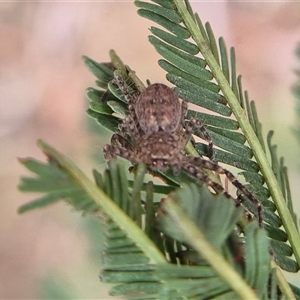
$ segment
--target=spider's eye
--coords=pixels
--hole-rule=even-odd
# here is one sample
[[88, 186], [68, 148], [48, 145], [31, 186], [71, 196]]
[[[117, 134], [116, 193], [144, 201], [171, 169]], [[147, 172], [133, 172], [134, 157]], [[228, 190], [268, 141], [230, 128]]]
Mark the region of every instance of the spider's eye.
[[167, 161], [165, 161], [167, 160], [163, 161], [163, 165], [166, 166], [167, 166]]
[[158, 164], [156, 163], [158, 162], [154, 161], [152, 162], [153, 166], [156, 166]]

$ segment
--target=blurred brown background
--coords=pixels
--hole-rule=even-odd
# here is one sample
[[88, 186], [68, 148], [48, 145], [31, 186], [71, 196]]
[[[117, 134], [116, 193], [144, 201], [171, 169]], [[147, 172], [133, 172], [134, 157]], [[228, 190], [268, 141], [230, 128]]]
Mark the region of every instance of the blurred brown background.
[[[122, 59], [135, 70], [142, 80], [149, 79], [153, 82], [165, 82], [164, 73], [156, 63], [159, 56], [147, 41], [148, 28], [152, 23], [139, 17], [131, 1], [29, 2], [0, 2], [0, 166], [1, 209], [0, 214], [0, 299], [43, 299], [56, 298], [107, 299], [107, 286], [100, 283], [98, 277], [100, 267], [101, 229], [93, 218], [83, 218], [66, 205], [61, 204], [19, 216], [16, 212], [18, 206], [37, 197], [17, 192], [18, 176], [28, 174], [15, 158], [29, 156], [45, 159], [35, 144], [38, 138], [42, 138], [68, 156], [87, 173], [94, 167], [100, 170], [105, 167], [101, 152], [102, 145], [108, 141], [108, 133], [93, 125], [85, 113], [88, 103], [85, 97], [85, 88], [94, 85], [94, 77], [85, 69], [80, 55], [86, 55], [98, 61], [108, 61], [108, 49], [115, 49]], [[298, 186], [299, 170], [299, 148], [290, 130], [295, 122], [294, 108], [296, 103], [289, 89], [296, 79], [293, 70], [300, 66], [294, 54], [295, 47], [300, 41], [300, 3], [284, 2], [220, 2], [216, 3], [191, 1], [194, 10], [198, 12], [202, 20], [210, 22], [217, 37], [223, 35], [228, 45], [236, 47], [238, 72], [243, 74], [243, 85], [257, 105], [260, 119], [263, 123], [264, 135], [270, 129], [274, 129], [276, 134], [274, 140], [279, 146], [279, 155], [284, 154], [289, 171], [296, 213], [300, 211]], [[290, 278], [295, 284], [300, 284], [299, 274]], [[95, 129], [103, 133], [103, 138], [94, 135]]]

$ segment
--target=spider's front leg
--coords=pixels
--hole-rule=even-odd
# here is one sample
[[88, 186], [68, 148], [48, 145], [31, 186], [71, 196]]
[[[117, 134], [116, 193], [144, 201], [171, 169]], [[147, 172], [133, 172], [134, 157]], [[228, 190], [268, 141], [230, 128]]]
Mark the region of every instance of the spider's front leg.
[[[262, 207], [260, 202], [242, 183], [237, 180], [237, 179], [231, 172], [224, 168], [219, 165], [215, 162], [208, 160], [203, 159], [199, 157], [189, 157], [190, 164], [197, 167], [213, 171], [217, 173], [218, 174], [224, 174], [235, 187], [243, 194], [256, 206], [258, 222], [260, 227], [263, 227], [263, 220]], [[237, 198], [237, 201], [241, 202], [241, 200]]]
[[133, 93], [130, 91], [128, 86], [124, 79], [120, 76], [115, 76], [113, 80], [112, 79], [112, 83], [116, 84], [124, 96], [128, 103], [128, 106], [129, 114], [136, 123], [137, 123], [137, 119], [135, 111], [134, 106], [138, 98], [139, 94], [140, 93]]
[[112, 82], [116, 84], [121, 91], [128, 103], [129, 104], [133, 104], [136, 102], [138, 95], [139, 94], [130, 92], [129, 88], [127, 84], [124, 79], [120, 76], [115, 76]]
[[120, 76], [115, 76], [113, 80], [112, 79], [112, 83], [116, 84], [124, 96], [128, 103], [130, 113], [133, 109], [133, 106], [136, 102], [139, 94], [137, 93], [133, 93], [130, 91], [128, 86], [124, 79]]

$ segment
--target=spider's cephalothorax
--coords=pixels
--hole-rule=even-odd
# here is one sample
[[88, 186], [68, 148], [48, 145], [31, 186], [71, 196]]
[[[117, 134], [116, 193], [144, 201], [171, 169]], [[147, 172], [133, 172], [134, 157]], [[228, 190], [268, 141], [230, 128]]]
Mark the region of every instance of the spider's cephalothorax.
[[[150, 170], [164, 170], [170, 167], [176, 170], [182, 170], [201, 181], [219, 193], [223, 193], [226, 197], [234, 200], [236, 205], [240, 205], [241, 201], [239, 197], [235, 199], [219, 184], [211, 180], [202, 169], [210, 170], [220, 174], [224, 174], [234, 186], [252, 202], [256, 205], [258, 221], [261, 227], [263, 225], [263, 221], [261, 204], [247, 188], [239, 182], [233, 174], [219, 165], [213, 159], [213, 145], [210, 137], [202, 123], [198, 120], [194, 118], [190, 119], [185, 125], [185, 115], [187, 111], [187, 101], [180, 102], [176, 94], [170, 88], [163, 84], [156, 83], [149, 86], [142, 92], [138, 96], [130, 94], [125, 82], [121, 78], [117, 77], [115, 82], [123, 93], [128, 102], [129, 111], [129, 115], [125, 117], [120, 127], [119, 133], [112, 135], [111, 144], [104, 146], [104, 155], [106, 159], [118, 156], [122, 157], [134, 163], [144, 162]], [[184, 149], [191, 137], [194, 130], [199, 130], [204, 138], [208, 143], [208, 160], [203, 158], [186, 155]]]

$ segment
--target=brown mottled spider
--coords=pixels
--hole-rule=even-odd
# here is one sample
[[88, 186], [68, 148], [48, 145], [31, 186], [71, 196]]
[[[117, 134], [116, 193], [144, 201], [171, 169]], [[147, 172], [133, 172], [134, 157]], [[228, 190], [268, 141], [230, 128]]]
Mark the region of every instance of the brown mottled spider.
[[[240, 183], [232, 173], [220, 166], [213, 159], [213, 145], [210, 137], [202, 123], [198, 120], [192, 117], [185, 126], [185, 117], [187, 110], [187, 102], [183, 100], [182, 103], [172, 89], [163, 84], [156, 83], [149, 86], [138, 96], [135, 94], [131, 94], [122, 78], [117, 77], [113, 80], [118, 86], [128, 101], [129, 115], [125, 117], [120, 127], [120, 133], [112, 135], [111, 143], [104, 147], [104, 155], [107, 160], [117, 156], [123, 157], [135, 164], [143, 161], [151, 171], [164, 170], [170, 167], [175, 171], [183, 170], [215, 190], [218, 193], [223, 193], [226, 197], [234, 200], [237, 206], [241, 205], [242, 201], [239, 197], [235, 199], [218, 183], [211, 180], [203, 171], [203, 169], [214, 171], [218, 174], [224, 174], [234, 186], [252, 202], [257, 208], [257, 214], [259, 225], [263, 226], [262, 208], [260, 203], [248, 189], [244, 185]], [[191, 137], [194, 130], [200, 130], [204, 139], [208, 142], [208, 159], [186, 155], [184, 149]]]

